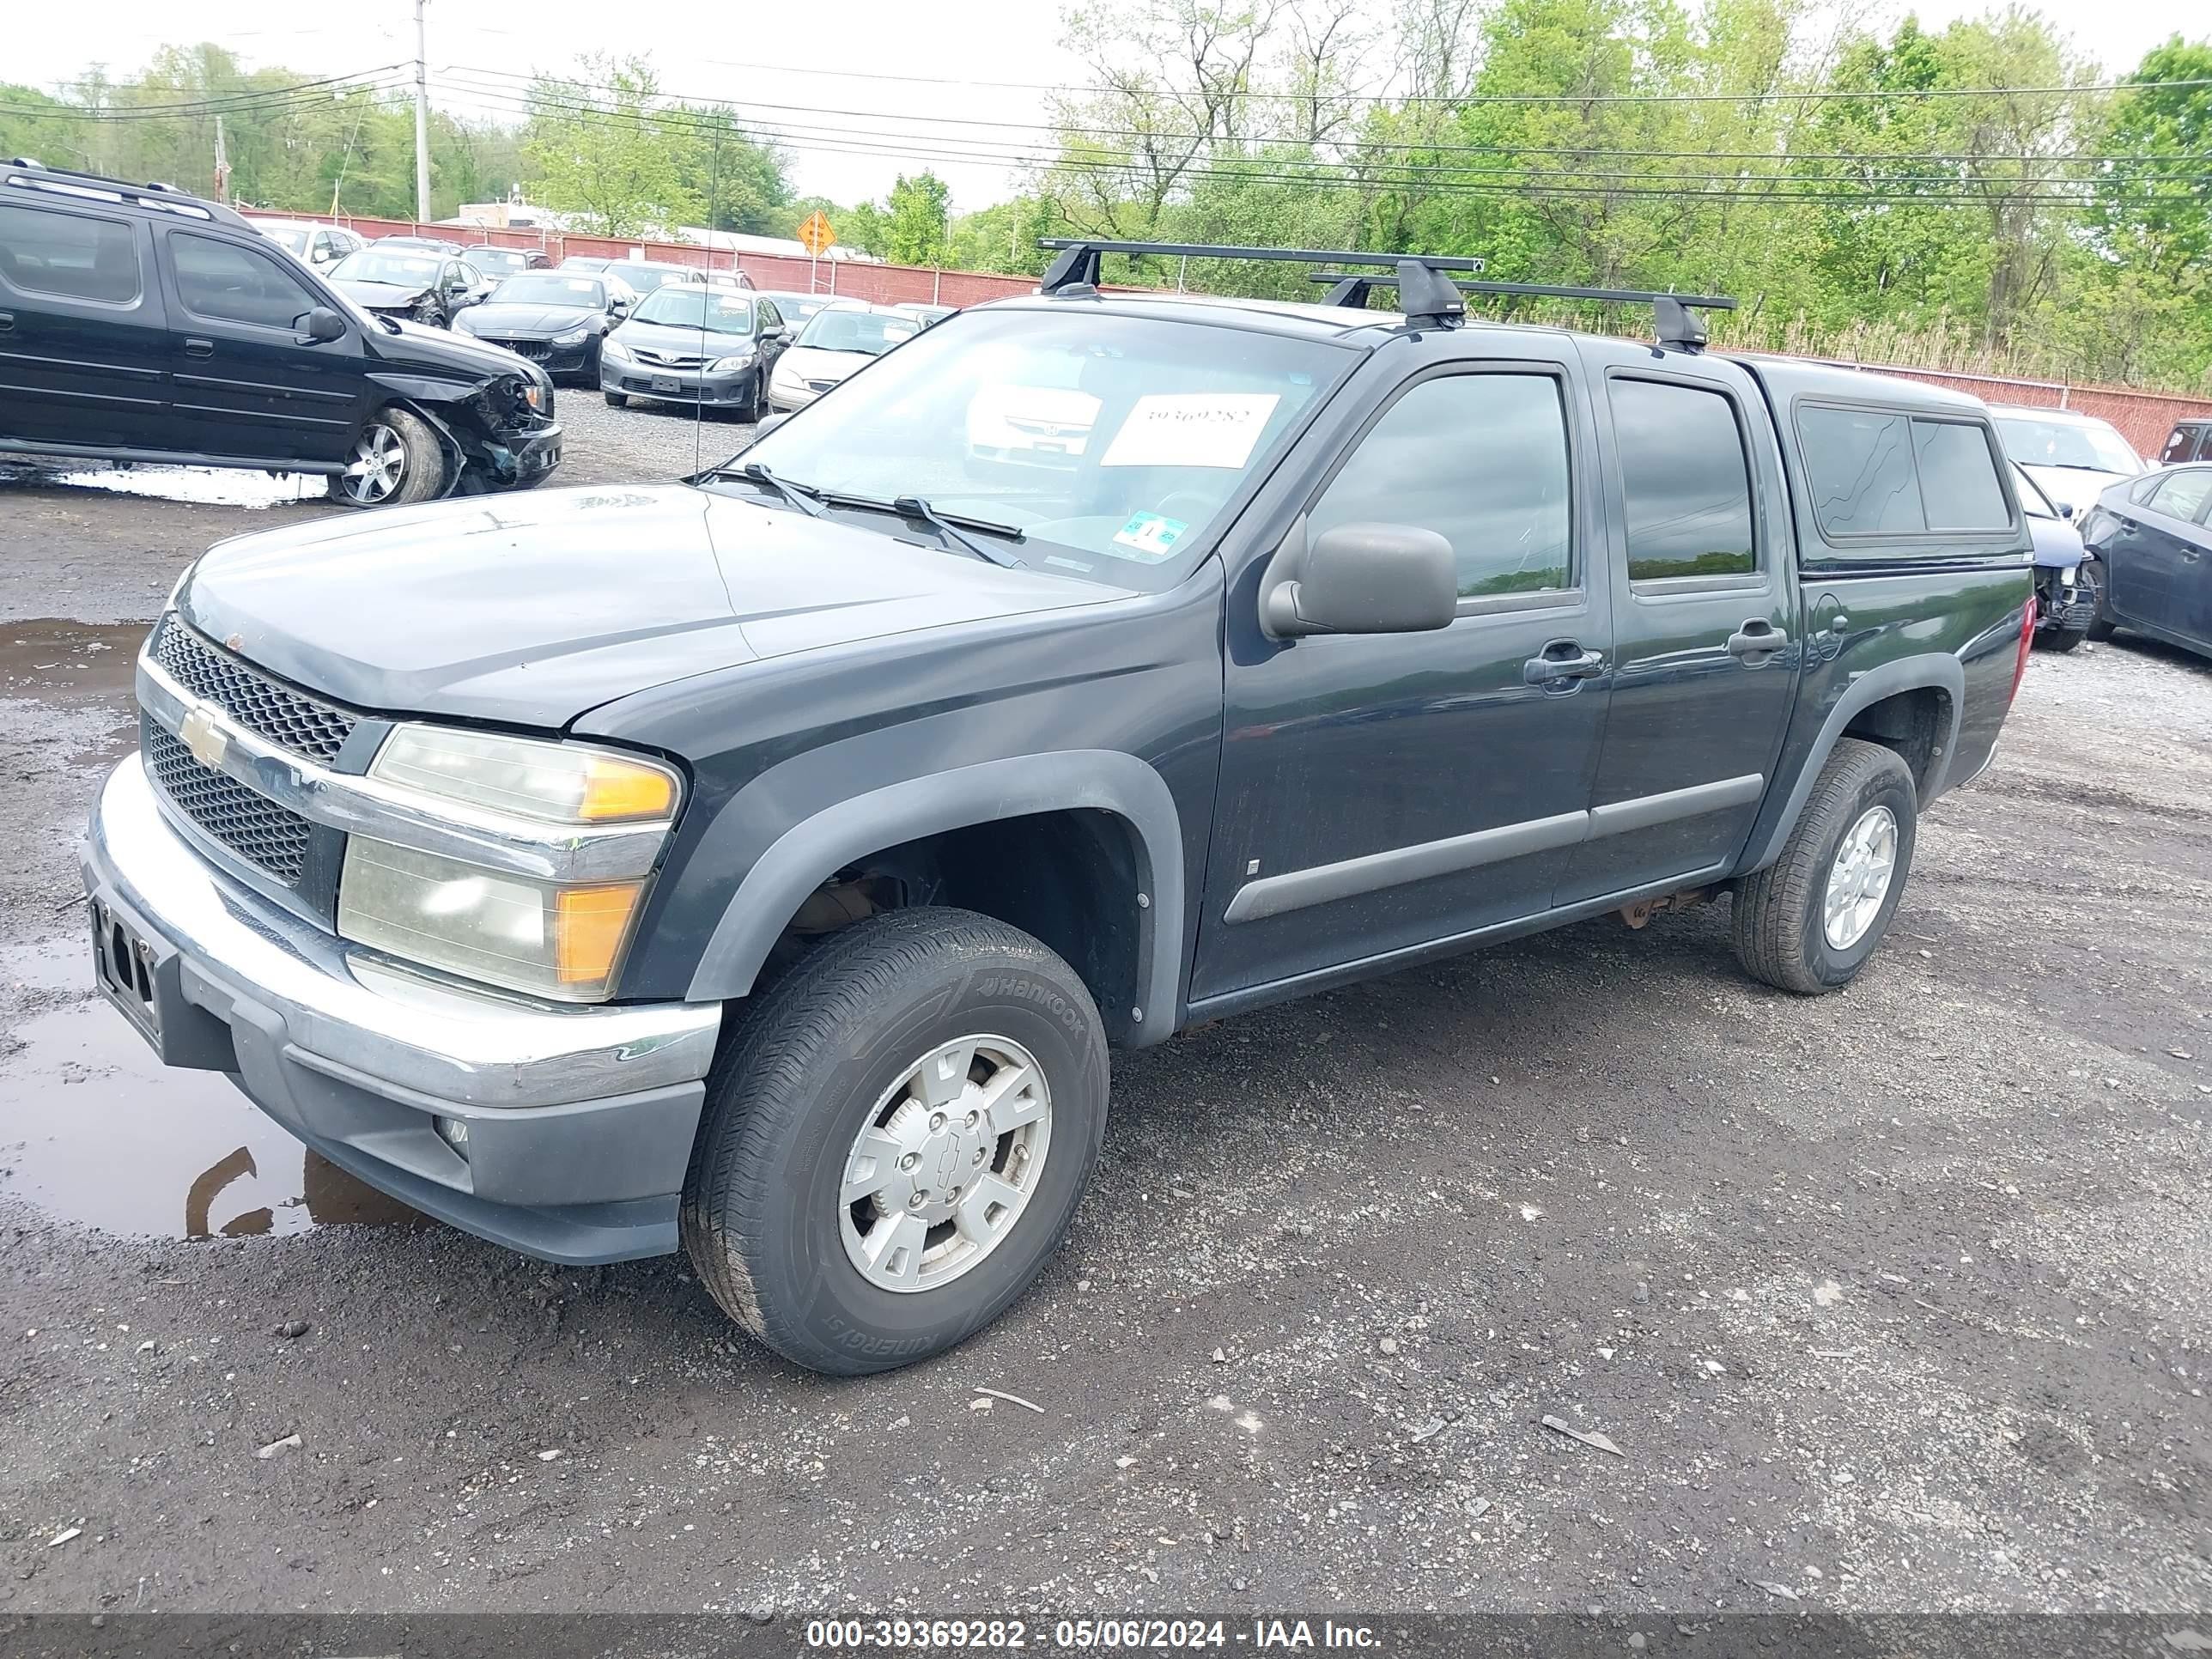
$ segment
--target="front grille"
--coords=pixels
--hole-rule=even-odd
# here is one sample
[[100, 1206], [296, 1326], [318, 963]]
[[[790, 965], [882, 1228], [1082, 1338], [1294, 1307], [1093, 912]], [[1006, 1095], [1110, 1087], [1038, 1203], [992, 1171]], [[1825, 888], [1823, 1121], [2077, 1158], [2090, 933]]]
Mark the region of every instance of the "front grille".
[[309, 822], [226, 775], [200, 764], [181, 741], [149, 719], [143, 723], [143, 757], [149, 774], [165, 795], [206, 835], [244, 860], [288, 886], [297, 886], [303, 873], [311, 832]]
[[173, 616], [162, 621], [154, 644], [153, 659], [191, 695], [216, 706], [238, 724], [289, 751], [326, 764], [333, 761], [358, 722], [356, 716], [294, 690], [206, 642]]
[[550, 341], [501, 338], [492, 337], [478, 337], [486, 343], [502, 348], [533, 362], [543, 362], [553, 355]]
[[706, 356], [668, 354], [639, 347], [634, 354], [639, 362], [657, 367], [689, 370], [702, 368], [709, 360]]

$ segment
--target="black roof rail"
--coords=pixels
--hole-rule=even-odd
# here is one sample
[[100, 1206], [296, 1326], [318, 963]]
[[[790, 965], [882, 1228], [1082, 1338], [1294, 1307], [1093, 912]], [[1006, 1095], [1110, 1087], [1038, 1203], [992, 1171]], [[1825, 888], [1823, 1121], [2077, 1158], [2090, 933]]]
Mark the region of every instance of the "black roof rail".
[[1102, 254], [1146, 254], [1311, 264], [1318, 263], [1348, 264], [1382, 267], [1394, 272], [1388, 279], [1400, 288], [1402, 310], [1409, 322], [1421, 326], [1449, 326], [1463, 317], [1464, 305], [1455, 285], [1437, 274], [1445, 271], [1481, 271], [1483, 260], [1469, 257], [1082, 239], [1042, 238], [1037, 246], [1059, 253], [1040, 283], [1040, 292], [1047, 295], [1095, 293], [1100, 279]]
[[[1462, 292], [1486, 295], [1563, 298], [1620, 303], [1647, 303], [1653, 306], [1657, 341], [1661, 346], [1693, 353], [1702, 350], [1709, 336], [1702, 320], [1691, 313], [1695, 309], [1733, 310], [1739, 303], [1734, 297], [1668, 294], [1656, 291], [1548, 285], [1521, 283], [1462, 280], [1453, 284]], [[1367, 306], [1370, 288], [1396, 282], [1392, 276], [1316, 270], [1309, 280], [1334, 284], [1326, 302], [1361, 309]]]
[[237, 228], [252, 229], [251, 223], [229, 207], [199, 197], [173, 184], [156, 181], [136, 183], [92, 172], [52, 167], [27, 155], [10, 158], [0, 169], [14, 175], [4, 181], [19, 188], [46, 189], [54, 193], [82, 196], [88, 188], [96, 188], [128, 204], [159, 208], [173, 213], [179, 212]]

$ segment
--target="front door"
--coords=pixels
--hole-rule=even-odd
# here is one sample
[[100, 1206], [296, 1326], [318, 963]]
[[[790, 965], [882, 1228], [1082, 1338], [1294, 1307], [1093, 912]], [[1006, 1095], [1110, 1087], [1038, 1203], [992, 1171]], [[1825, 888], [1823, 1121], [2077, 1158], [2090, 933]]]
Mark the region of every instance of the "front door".
[[89, 210], [10, 203], [0, 205], [0, 439], [69, 448], [174, 450], [188, 443], [165, 430], [167, 397], [165, 317], [158, 289], [149, 280], [150, 243], [143, 226]]
[[1416, 525], [1441, 533], [1455, 549], [1462, 601], [1455, 621], [1437, 632], [1271, 640], [1258, 629], [1251, 583], [1231, 588], [1223, 764], [1192, 996], [1194, 1000], [1381, 957], [1544, 911], [1583, 821], [1605, 711], [1609, 630], [1601, 550], [1592, 557], [1583, 480], [1595, 471], [1588, 404], [1571, 363], [1539, 337], [1480, 362], [1445, 362], [1379, 397], [1347, 454], [1306, 503], [1305, 536], [1363, 521]]
[[1586, 843], [1576, 851], [1557, 897], [1564, 905], [1680, 878], [1715, 875], [1741, 848], [1763, 799], [1794, 699], [1799, 649], [1783, 564], [1790, 556], [1771, 429], [1755, 392], [1732, 366], [1670, 360], [1665, 368], [1613, 369], [1600, 385], [1601, 419], [1609, 421], [1615, 465], [1607, 475], [1616, 669]]
[[336, 341], [313, 342], [303, 333], [307, 313], [329, 303], [283, 256], [201, 233], [172, 228], [165, 233], [171, 289], [170, 362], [176, 410], [191, 421], [196, 448], [214, 457], [266, 462], [271, 465], [343, 461], [370, 392], [357, 325], [347, 312], [348, 331]]

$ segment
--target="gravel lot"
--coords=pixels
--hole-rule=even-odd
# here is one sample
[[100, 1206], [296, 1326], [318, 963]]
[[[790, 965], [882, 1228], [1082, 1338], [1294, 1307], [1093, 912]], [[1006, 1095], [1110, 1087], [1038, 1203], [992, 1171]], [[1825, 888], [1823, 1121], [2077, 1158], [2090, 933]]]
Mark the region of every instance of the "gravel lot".
[[[130, 745], [129, 655], [183, 561], [213, 539], [325, 509], [182, 505], [15, 472], [0, 478], [0, 771], [12, 858], [0, 880], [0, 1340], [12, 1347], [0, 1392], [0, 1600], [9, 1612], [191, 1609], [1976, 1609], [2190, 1611], [2211, 1607], [2212, 1006], [2203, 927], [2212, 892], [2212, 665], [2130, 641], [2036, 660], [1994, 769], [1933, 810], [1891, 942], [1847, 994], [1804, 1002], [1747, 983], [1727, 953], [1725, 906], [1661, 916], [1640, 933], [1607, 920], [1216, 1026], [1120, 1061], [1104, 1163], [1063, 1257], [1013, 1314], [957, 1353], [908, 1372], [842, 1384], [793, 1371], [729, 1329], [678, 1260], [557, 1273], [402, 1213], [302, 1156], [218, 1079], [162, 1074], [86, 988], [72, 846], [100, 770]], [[564, 392], [568, 483], [634, 482], [690, 468], [689, 421]], [[1547, 1415], [1617, 1443], [1617, 1458], [1544, 1428]]]

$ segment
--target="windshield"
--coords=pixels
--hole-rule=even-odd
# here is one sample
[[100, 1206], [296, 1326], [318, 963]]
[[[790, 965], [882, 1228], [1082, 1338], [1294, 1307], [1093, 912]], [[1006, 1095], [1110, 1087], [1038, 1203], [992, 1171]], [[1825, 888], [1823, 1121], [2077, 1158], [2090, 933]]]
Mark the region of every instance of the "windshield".
[[605, 285], [597, 277], [557, 273], [529, 273], [509, 277], [502, 281], [489, 298], [494, 304], [524, 304], [602, 309], [605, 308]]
[[846, 309], [823, 309], [814, 314], [795, 342], [800, 347], [878, 356], [916, 335], [920, 325], [914, 319], [902, 315]]
[[772, 301], [787, 323], [795, 326], [802, 325], [822, 311], [829, 303], [829, 296], [813, 296], [799, 294], [772, 292], [764, 296]]
[[305, 228], [293, 227], [277, 228], [260, 227], [261, 234], [269, 239], [276, 242], [295, 254], [305, 254], [307, 249], [309, 234]]
[[369, 248], [348, 256], [329, 272], [333, 281], [381, 283], [411, 289], [428, 288], [435, 283], [444, 261], [434, 254], [416, 254]]
[[469, 262], [481, 270], [489, 274], [518, 271], [526, 268], [529, 256], [525, 251], [489, 247], [477, 247], [470, 250], [466, 257]]
[[2008, 457], [2019, 464], [2105, 471], [2132, 476], [2142, 471], [2142, 463], [2116, 429], [2100, 422], [2084, 422], [2045, 421], [2007, 416], [1996, 421]]
[[703, 291], [696, 288], [661, 286], [632, 313], [632, 321], [707, 330], [711, 333], [747, 335], [752, 331], [752, 307], [750, 301], [733, 291]]
[[631, 289], [641, 295], [652, 293], [665, 284], [690, 275], [684, 271], [627, 262], [610, 268], [610, 275], [617, 273]]
[[[1179, 579], [1194, 550], [1249, 481], [1259, 477], [1307, 410], [1347, 373], [1358, 354], [1329, 342], [1158, 319], [1012, 310], [968, 312], [931, 328], [757, 441], [743, 456], [799, 486], [879, 500], [921, 495], [938, 511], [1021, 528], [1025, 539], [994, 544], [1032, 567], [1119, 586], [1163, 587]], [[872, 514], [854, 521], [898, 532], [898, 519]], [[857, 313], [824, 313], [817, 319], [887, 320]]]

